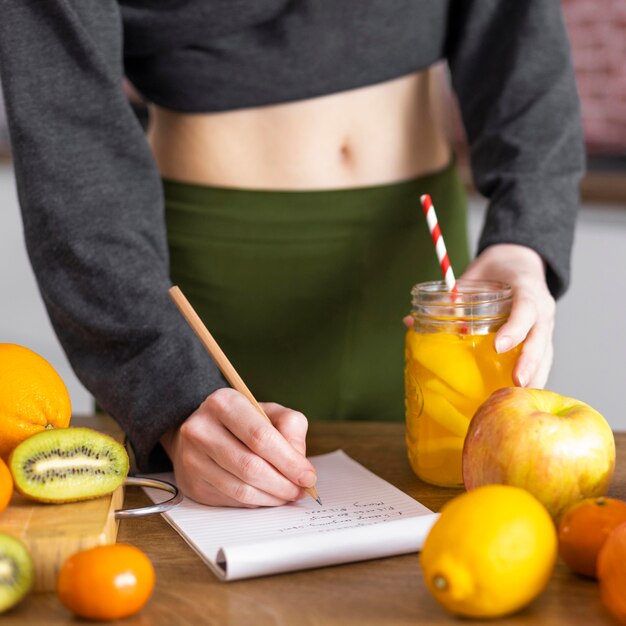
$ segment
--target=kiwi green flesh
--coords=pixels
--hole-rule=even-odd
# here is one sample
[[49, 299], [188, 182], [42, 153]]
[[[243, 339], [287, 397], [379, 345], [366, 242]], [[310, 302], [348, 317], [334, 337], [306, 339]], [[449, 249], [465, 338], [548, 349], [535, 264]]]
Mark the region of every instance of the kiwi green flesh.
[[0, 532], [0, 613], [6, 611], [21, 601], [31, 588], [34, 580], [34, 570], [32, 560], [26, 547], [18, 540], [11, 536]]
[[87, 499], [102, 496], [115, 490], [124, 480], [128, 472], [128, 456], [122, 444], [107, 435], [85, 428], [68, 428], [43, 431], [23, 441], [13, 452], [10, 462], [11, 469], [17, 489], [25, 496], [45, 502], [63, 502]]

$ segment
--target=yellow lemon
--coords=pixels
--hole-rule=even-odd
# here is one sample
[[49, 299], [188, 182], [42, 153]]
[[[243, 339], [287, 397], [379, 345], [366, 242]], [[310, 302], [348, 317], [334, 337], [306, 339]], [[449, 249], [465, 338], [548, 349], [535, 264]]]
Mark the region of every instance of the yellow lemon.
[[553, 521], [544, 506], [528, 492], [516, 487], [501, 485], [489, 485], [480, 487], [454, 498], [442, 510], [441, 515], [429, 533], [420, 556], [420, 561], [426, 584], [437, 601], [451, 613], [469, 617], [496, 617], [511, 613], [524, 607], [544, 590], [553, 570], [557, 554], [557, 535]]
[[12, 450], [22, 441], [32, 435], [45, 429], [56, 427], [63, 428], [68, 426], [71, 415], [71, 403], [67, 388], [59, 375], [45, 359], [27, 348], [14, 344], [0, 343], [0, 457], [6, 459]]

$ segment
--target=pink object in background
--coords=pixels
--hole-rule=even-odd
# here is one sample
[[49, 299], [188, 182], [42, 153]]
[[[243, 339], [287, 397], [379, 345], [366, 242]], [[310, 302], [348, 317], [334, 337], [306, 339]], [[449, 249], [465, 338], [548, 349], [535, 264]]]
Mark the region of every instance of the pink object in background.
[[561, 0], [572, 47], [572, 52], [577, 81], [582, 103], [583, 122], [588, 152], [593, 155], [626, 155], [626, 0]]

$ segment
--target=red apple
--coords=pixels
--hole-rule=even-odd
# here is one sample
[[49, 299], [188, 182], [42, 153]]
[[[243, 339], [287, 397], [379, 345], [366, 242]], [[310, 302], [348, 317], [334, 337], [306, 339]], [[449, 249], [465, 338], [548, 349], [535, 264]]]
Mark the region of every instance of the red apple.
[[497, 390], [480, 406], [470, 422], [463, 450], [463, 480], [467, 490], [486, 484], [506, 484], [524, 488], [542, 502], [554, 519], [558, 520], [567, 507], [584, 498], [605, 495], [611, 481], [615, 464], [615, 444], [612, 430], [602, 415], [585, 403], [547, 390], [511, 387]]

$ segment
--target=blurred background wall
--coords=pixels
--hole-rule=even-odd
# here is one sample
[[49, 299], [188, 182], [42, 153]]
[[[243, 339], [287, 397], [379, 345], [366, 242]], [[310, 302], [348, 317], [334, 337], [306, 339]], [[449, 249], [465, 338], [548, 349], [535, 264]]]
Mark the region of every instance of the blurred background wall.
[[[548, 385], [553, 390], [582, 399], [600, 410], [615, 429], [626, 429], [625, 379], [626, 375], [626, 330], [625, 325], [626, 297], [626, 69], [626, 0], [562, 0], [572, 43], [574, 60], [582, 101], [585, 132], [590, 160], [590, 172], [582, 187], [584, 201], [578, 226], [573, 257], [573, 283], [568, 293], [558, 302], [554, 366]], [[38, 292], [25, 251], [6, 131], [0, 101], [0, 342], [13, 342], [28, 346], [49, 360], [61, 374], [70, 389], [75, 413], [89, 413], [93, 406], [92, 399], [73, 374], [53, 333]], [[477, 240], [486, 204], [479, 196], [471, 195], [470, 224], [473, 243]], [[462, 152], [460, 135], [458, 149]]]
[[578, 85], [583, 104], [585, 135], [589, 152], [593, 155], [612, 155], [626, 157], [626, 72], [624, 68], [626, 61], [626, 2], [622, 0], [561, 0], [572, 45], [572, 50]]

